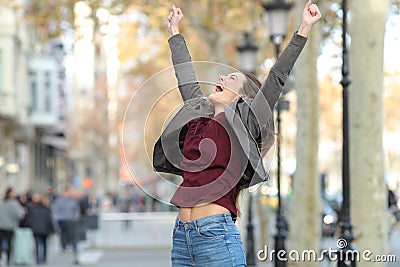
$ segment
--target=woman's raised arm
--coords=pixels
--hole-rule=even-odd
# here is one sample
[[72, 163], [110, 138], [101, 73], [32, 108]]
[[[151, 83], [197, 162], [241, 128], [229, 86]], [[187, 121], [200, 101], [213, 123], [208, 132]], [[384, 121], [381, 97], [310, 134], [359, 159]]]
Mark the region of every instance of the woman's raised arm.
[[303, 19], [298, 31], [293, 36], [291, 40], [287, 46], [278, 57], [267, 78], [262, 85], [259, 92], [254, 99], [251, 105], [252, 111], [261, 122], [263, 124], [270, 119], [265, 116], [266, 111], [272, 111], [280, 96], [284, 85], [292, 69], [294, 64], [301, 52], [305, 44], [310, 31], [313, 24], [317, 22], [321, 17], [318, 7], [309, 0], [306, 5], [303, 12]]
[[184, 38], [179, 32], [179, 25], [182, 20], [184, 16], [182, 11], [174, 5], [168, 17], [168, 31], [171, 36], [168, 40], [172, 55], [172, 59], [175, 71], [175, 74], [178, 80], [178, 87], [184, 101], [194, 98], [202, 97], [203, 95], [201, 91], [198, 83], [196, 77], [189, 52]]

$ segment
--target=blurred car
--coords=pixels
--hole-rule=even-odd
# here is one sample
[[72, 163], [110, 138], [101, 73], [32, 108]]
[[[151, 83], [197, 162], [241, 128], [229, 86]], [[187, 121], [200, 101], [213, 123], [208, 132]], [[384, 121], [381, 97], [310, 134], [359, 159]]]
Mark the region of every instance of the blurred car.
[[323, 203], [322, 224], [322, 236], [325, 237], [333, 237], [336, 231], [338, 224], [338, 214], [333, 208], [330, 203], [327, 199], [323, 199]]

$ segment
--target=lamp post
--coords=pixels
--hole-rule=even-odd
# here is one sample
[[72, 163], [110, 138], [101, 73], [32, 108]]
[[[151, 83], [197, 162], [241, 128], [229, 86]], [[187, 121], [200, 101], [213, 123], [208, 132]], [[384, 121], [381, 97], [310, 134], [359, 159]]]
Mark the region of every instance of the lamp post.
[[350, 215], [350, 186], [349, 163], [349, 143], [348, 98], [349, 86], [351, 82], [349, 78], [349, 67], [347, 43], [347, 0], [342, 0], [343, 21], [342, 22], [342, 37], [343, 39], [342, 44], [343, 48], [342, 53], [343, 60], [342, 67], [342, 77], [341, 84], [343, 88], [343, 123], [343, 127], [342, 131], [343, 136], [342, 159], [342, 192], [343, 200], [339, 217], [340, 221], [339, 224], [341, 231], [339, 235], [339, 238], [346, 241], [341, 242], [345, 246], [340, 247], [338, 263], [339, 267], [351, 266], [356, 267], [355, 252], [355, 248], [351, 245], [354, 238], [352, 231], [352, 227]]
[[[275, 248], [274, 261], [276, 267], [281, 267], [286, 266], [286, 261], [282, 260], [282, 255], [280, 251], [285, 251], [285, 242], [287, 235], [287, 223], [282, 210], [281, 191], [281, 142], [280, 138], [281, 128], [281, 115], [280, 117], [281, 110], [287, 110], [289, 107], [289, 102], [281, 99], [276, 106], [277, 114], [277, 172], [278, 201], [278, 205], [276, 219], [276, 223], [277, 231], [275, 237]], [[267, 18], [271, 41], [273, 42], [277, 59], [279, 55], [282, 42], [286, 35], [287, 29], [288, 14], [294, 3], [288, 3], [282, 0], [273, 0], [263, 4], [263, 8], [265, 9]]]
[[257, 55], [258, 47], [254, 42], [250, 34], [251, 33], [245, 32], [244, 34], [244, 38], [242, 43], [236, 47], [238, 54], [238, 65], [241, 71], [245, 73], [248, 73], [255, 74], [256, 70], [257, 62]]
[[[236, 47], [238, 54], [238, 65], [243, 73], [247, 73], [256, 74], [257, 54], [258, 48], [252, 39], [251, 35], [247, 31], [244, 34], [244, 39], [242, 43]], [[252, 203], [253, 197], [250, 192], [249, 197], [248, 213], [247, 234], [247, 241], [246, 239], [247, 247], [246, 258], [247, 266], [255, 266], [256, 264], [254, 244], [254, 229], [252, 221]]]

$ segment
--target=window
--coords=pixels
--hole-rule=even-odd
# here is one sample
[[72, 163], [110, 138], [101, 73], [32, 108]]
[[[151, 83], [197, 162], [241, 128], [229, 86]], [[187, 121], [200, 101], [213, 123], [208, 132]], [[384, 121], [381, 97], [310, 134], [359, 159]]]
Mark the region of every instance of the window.
[[51, 72], [49, 71], [45, 71], [44, 87], [45, 91], [45, 112], [51, 112]]
[[38, 111], [38, 96], [37, 83], [37, 79], [36, 74], [34, 71], [30, 71], [29, 74], [29, 84], [31, 95], [31, 110], [34, 111]]

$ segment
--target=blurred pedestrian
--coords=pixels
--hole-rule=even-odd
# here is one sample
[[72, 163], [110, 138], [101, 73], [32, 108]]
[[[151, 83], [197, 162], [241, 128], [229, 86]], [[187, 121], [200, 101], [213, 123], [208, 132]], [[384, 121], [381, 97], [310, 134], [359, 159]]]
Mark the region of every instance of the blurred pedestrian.
[[[134, 208], [133, 197], [129, 190], [126, 190], [123, 195], [118, 204], [119, 211], [123, 213], [128, 213], [132, 212]], [[123, 228], [124, 230], [128, 230], [129, 229], [131, 225], [131, 220], [127, 218], [122, 222], [123, 224]]]
[[183, 175], [183, 183], [177, 189], [170, 202], [180, 208], [173, 231], [172, 266], [186, 266], [190, 265], [205, 266], [211, 263], [215, 266], [246, 266], [244, 249], [239, 232], [234, 223], [238, 215], [237, 198], [240, 190], [265, 181], [268, 175], [262, 164], [262, 157], [272, 146], [275, 137], [272, 111], [279, 98], [286, 80], [297, 58], [305, 45], [313, 24], [321, 18], [318, 7], [309, 0], [303, 11], [303, 19], [300, 27], [280, 55], [263, 84], [251, 74], [239, 72], [219, 76], [214, 90], [208, 97], [204, 97], [197, 80], [185, 39], [179, 32], [179, 25], [184, 16], [181, 10], [173, 6], [168, 18], [169, 43], [179, 90], [184, 101], [184, 105], [170, 122], [155, 145], [153, 157], [153, 166], [157, 171]]
[[29, 227], [28, 216], [29, 216], [30, 208], [31, 204], [28, 205], [27, 200], [27, 195], [25, 194], [20, 194], [22, 195], [18, 195], [16, 198], [19, 203], [24, 210], [24, 216], [21, 220], [19, 224], [19, 228], [20, 227], [24, 228]]
[[66, 189], [61, 196], [57, 197], [55, 201], [52, 206], [52, 210], [53, 216], [59, 227], [60, 233], [61, 248], [65, 252], [67, 244], [71, 244], [73, 249], [75, 259], [74, 260], [75, 265], [78, 263], [77, 254], [77, 244], [79, 240], [79, 230], [75, 228], [79, 227], [80, 212], [80, 208], [79, 203], [70, 189]]
[[[12, 250], [11, 242], [14, 232], [17, 228], [21, 219], [24, 217], [24, 210], [15, 198], [15, 193], [11, 187], [6, 190], [4, 198], [2, 202], [0, 202], [0, 249], [3, 248], [3, 244], [6, 244], [7, 260], [7, 265], [11, 264], [10, 263], [10, 259]], [[0, 261], [1, 259], [1, 249], [0, 250]]]
[[81, 217], [82, 216], [88, 215], [90, 211], [91, 207], [91, 205], [89, 199], [89, 195], [86, 193], [84, 193], [84, 195], [83, 193], [79, 199], [80, 213]]
[[32, 229], [34, 236], [36, 248], [36, 264], [46, 264], [47, 256], [47, 240], [50, 234], [54, 233], [54, 227], [53, 223], [51, 210], [48, 206], [48, 202], [47, 197], [39, 194], [34, 194], [32, 199], [33, 201], [33, 205], [30, 212], [29, 219], [30, 226]]

